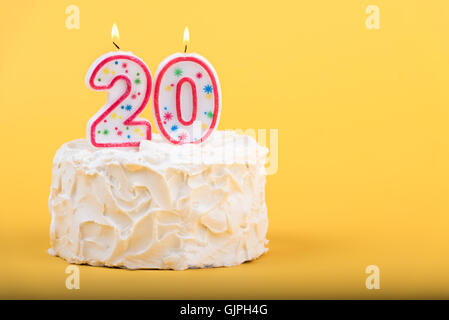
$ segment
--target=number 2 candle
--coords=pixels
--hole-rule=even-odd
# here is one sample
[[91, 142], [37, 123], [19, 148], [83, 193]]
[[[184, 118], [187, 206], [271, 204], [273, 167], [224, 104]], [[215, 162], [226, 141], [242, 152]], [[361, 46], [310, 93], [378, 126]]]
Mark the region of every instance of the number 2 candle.
[[202, 56], [192, 53], [186, 54], [189, 37], [188, 28], [186, 28], [184, 34], [185, 53], [176, 53], [166, 58], [159, 66], [155, 76], [155, 84], [153, 100], [153, 114], [158, 128], [163, 137], [173, 144], [200, 143], [206, 140], [216, 128], [219, 120], [221, 105], [221, 92], [217, 75], [211, 64]]
[[[94, 147], [124, 147], [139, 146], [141, 140], [151, 140], [151, 125], [146, 119], [135, 119], [144, 109], [149, 100], [152, 87], [152, 79], [150, 71], [146, 64], [139, 58], [130, 52], [122, 52], [114, 42], [119, 51], [108, 53], [98, 58], [91, 66], [86, 77], [86, 82], [89, 87], [95, 90], [107, 90], [108, 94], [107, 103], [88, 121], [87, 130], [87, 138]], [[118, 31], [114, 23], [112, 31], [112, 39], [118, 38]]]

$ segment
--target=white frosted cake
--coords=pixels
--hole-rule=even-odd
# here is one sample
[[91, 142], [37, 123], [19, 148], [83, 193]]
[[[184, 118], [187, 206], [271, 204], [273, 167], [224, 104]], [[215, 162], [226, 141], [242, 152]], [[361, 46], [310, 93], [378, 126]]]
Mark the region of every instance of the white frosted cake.
[[268, 250], [266, 236], [268, 224], [265, 197], [265, 163], [268, 150], [260, 145], [251, 137], [237, 134], [232, 131], [216, 131], [204, 144], [173, 145], [154, 134], [152, 140], [141, 142], [140, 148], [94, 148], [84, 138], [64, 144], [56, 153], [53, 164], [53, 173], [49, 205], [51, 215], [50, 244], [49, 254], [59, 256], [71, 263], [132, 268], [177, 269], [231, 266], [255, 259]]

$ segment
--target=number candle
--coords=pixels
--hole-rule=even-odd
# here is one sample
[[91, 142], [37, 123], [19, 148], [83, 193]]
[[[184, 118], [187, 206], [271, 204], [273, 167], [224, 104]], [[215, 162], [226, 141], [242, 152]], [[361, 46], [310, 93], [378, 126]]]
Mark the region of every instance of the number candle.
[[122, 147], [139, 146], [141, 140], [151, 140], [151, 125], [146, 119], [135, 119], [144, 109], [149, 100], [152, 86], [152, 79], [150, 71], [146, 64], [139, 58], [131, 53], [121, 51], [114, 41], [114, 38], [118, 38], [118, 31], [114, 23], [112, 31], [113, 43], [120, 51], [116, 52], [110, 52], [98, 58], [91, 66], [86, 77], [86, 82], [89, 87], [95, 90], [108, 90], [108, 96], [107, 102], [89, 121], [87, 127], [87, 136], [93, 146], [98, 147]]
[[213, 67], [204, 57], [194, 53], [186, 54], [189, 37], [188, 28], [184, 33], [185, 53], [176, 53], [166, 58], [159, 66], [155, 76], [155, 86], [153, 100], [153, 114], [158, 128], [163, 137], [174, 144], [197, 143], [205, 141], [217, 127], [220, 115], [221, 103], [221, 96], [220, 87], [217, 75]]

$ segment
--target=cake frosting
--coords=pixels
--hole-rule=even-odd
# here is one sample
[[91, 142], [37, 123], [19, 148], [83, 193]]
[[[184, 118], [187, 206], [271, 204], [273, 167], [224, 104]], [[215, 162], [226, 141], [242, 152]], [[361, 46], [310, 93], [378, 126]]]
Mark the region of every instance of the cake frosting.
[[232, 266], [254, 259], [266, 252], [268, 220], [265, 199], [265, 163], [268, 150], [258, 144], [253, 138], [230, 131], [217, 131], [202, 144], [172, 145], [154, 133], [152, 140], [140, 142], [140, 148], [94, 148], [84, 138], [64, 144], [57, 152], [54, 158], [49, 206], [51, 217], [49, 254], [60, 256], [71, 263], [121, 267], [133, 269], [145, 268], [182, 270], [189, 268]]

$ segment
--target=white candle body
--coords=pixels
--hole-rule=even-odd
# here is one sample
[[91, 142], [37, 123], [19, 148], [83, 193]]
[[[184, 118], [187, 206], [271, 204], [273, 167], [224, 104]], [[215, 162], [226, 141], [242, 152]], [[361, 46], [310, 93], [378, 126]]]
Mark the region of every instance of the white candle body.
[[86, 84], [93, 90], [108, 90], [108, 96], [106, 104], [89, 120], [87, 127], [87, 138], [94, 147], [120, 147], [139, 146], [141, 140], [151, 140], [151, 125], [146, 119], [135, 119], [142, 112], [149, 100], [152, 86], [152, 80], [151, 73], [147, 65], [139, 58], [130, 52], [117, 51], [105, 54], [98, 58], [91, 66], [86, 76]]
[[188, 54], [176, 53], [166, 58], [159, 66], [155, 76], [155, 82], [153, 96], [153, 115], [158, 128], [164, 138], [174, 144], [199, 143], [207, 139], [218, 126], [221, 109], [221, 91], [217, 73], [209, 62], [203, 57], [197, 54]]

